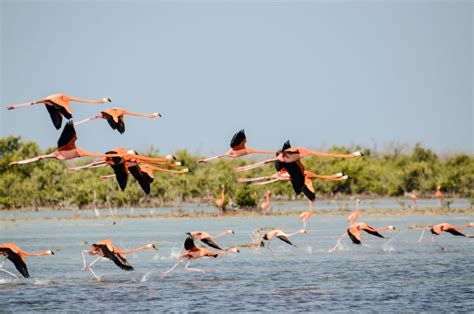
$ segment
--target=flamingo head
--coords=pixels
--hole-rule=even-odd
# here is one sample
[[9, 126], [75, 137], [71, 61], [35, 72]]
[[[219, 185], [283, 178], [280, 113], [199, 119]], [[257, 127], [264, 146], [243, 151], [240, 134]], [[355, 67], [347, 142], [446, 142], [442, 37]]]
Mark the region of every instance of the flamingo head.
[[237, 254], [235, 253], [240, 253], [240, 251], [236, 248], [230, 248], [226, 250], [228, 253]]
[[103, 98], [102, 97], [102, 101], [103, 103], [110, 102], [111, 102], [111, 99], [107, 97]]
[[356, 203], [360, 204], [358, 203], [360, 203], [360, 199], [357, 198], [356, 201]]
[[128, 149], [127, 154], [134, 155], [138, 155], [138, 152], [134, 150], [129, 150]]
[[305, 232], [306, 234], [306, 230], [304, 229], [300, 229], [299, 232], [300, 233], [304, 234]]
[[346, 180], [352, 178], [348, 175], [344, 175], [339, 178]]
[[470, 223], [469, 224], [470, 227], [474, 227], [474, 222], [472, 222]]
[[176, 160], [176, 157], [173, 155], [168, 155], [164, 157], [168, 160]]
[[191, 171], [187, 168], [186, 168], [181, 171], [184, 173], [188, 173]]
[[53, 251], [49, 250], [45, 251], [45, 254], [48, 255], [55, 255], [55, 253]]
[[388, 230], [396, 230], [396, 228], [395, 227], [390, 225], [390, 226], [387, 227]]
[[179, 162], [174, 162], [173, 165], [176, 166], [182, 166], [183, 165], [182, 162], [178, 161]]
[[158, 250], [160, 249], [153, 244], [147, 244], [146, 247], [150, 249]]
[[263, 240], [268, 240], [268, 238], [267, 234], [264, 234], [262, 237]]
[[162, 117], [162, 115], [160, 113], [156, 112], [152, 114], [154, 118], [155, 117]]
[[269, 190], [267, 190], [266, 193], [267, 195], [271, 195], [271, 191]]
[[339, 177], [343, 177], [344, 175], [344, 173], [340, 172], [338, 173], [336, 173], [335, 176]]
[[354, 152], [352, 154], [353, 157], [359, 157], [359, 156], [363, 157], [364, 156], [362, 152], [358, 151]]
[[228, 234], [235, 234], [234, 230], [229, 230], [231, 229], [224, 231]]

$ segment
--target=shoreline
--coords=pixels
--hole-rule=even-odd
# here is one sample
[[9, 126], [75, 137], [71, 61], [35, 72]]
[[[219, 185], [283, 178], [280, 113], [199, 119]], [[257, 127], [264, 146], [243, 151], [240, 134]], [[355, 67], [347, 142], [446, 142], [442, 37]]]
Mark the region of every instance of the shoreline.
[[[230, 211], [225, 214], [220, 215], [215, 212], [184, 212], [149, 214], [138, 214], [134, 215], [128, 214], [121, 215], [103, 214], [96, 216], [75, 215], [59, 217], [55, 216], [35, 217], [8, 217], [0, 218], [0, 222], [35, 221], [44, 221], [49, 220], [64, 221], [109, 219], [113, 220], [128, 219], [183, 219], [216, 218], [246, 218], [267, 217], [290, 216], [297, 216], [303, 211], [282, 211], [268, 212], [264, 213], [259, 211], [241, 210], [237, 211]], [[413, 209], [367, 209], [363, 211], [363, 216], [368, 217], [397, 216], [401, 217], [406, 216], [444, 216], [456, 214], [467, 214], [474, 215], [474, 208], [459, 208], [455, 209], [435, 208], [429, 208]], [[313, 216], [344, 216], [350, 214], [352, 210], [339, 209], [335, 210], [315, 210]]]

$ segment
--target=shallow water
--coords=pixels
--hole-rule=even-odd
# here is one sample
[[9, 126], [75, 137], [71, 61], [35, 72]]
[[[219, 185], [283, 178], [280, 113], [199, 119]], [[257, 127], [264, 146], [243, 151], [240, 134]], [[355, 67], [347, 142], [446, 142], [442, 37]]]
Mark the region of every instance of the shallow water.
[[[275, 240], [272, 244], [272, 250], [242, 248], [240, 254], [195, 261], [190, 266], [205, 270], [206, 274], [184, 271], [181, 266], [164, 278], [161, 273], [174, 265], [176, 253], [190, 230], [207, 230], [212, 234], [231, 228], [237, 233], [215, 240], [223, 246], [249, 243], [254, 229], [261, 226], [284, 227], [288, 233], [301, 228], [301, 222], [295, 217], [281, 217], [169, 219], [117, 219], [115, 225], [108, 219], [65, 221], [30, 221], [0, 222], [0, 238], [2, 243], [13, 241], [27, 251], [56, 250], [55, 256], [27, 257], [31, 279], [15, 280], [0, 272], [1, 309], [15, 311], [147, 310], [158, 311], [220, 311], [225, 310], [254, 311], [377, 311], [401, 312], [406, 311], [471, 311], [474, 307], [474, 278], [472, 274], [474, 262], [474, 239], [460, 238], [447, 234], [439, 237], [439, 243], [445, 247], [444, 252], [432, 244], [428, 235], [421, 244], [415, 243], [422, 231], [407, 229], [411, 225], [421, 225], [448, 222], [458, 225], [474, 220], [472, 216], [438, 216], [436, 217], [390, 217], [363, 219], [372, 226], [395, 225], [400, 232], [384, 232], [390, 239], [364, 237], [362, 241], [371, 247], [361, 247], [350, 244], [346, 238], [336, 252], [327, 253], [347, 226], [343, 216], [314, 216], [309, 224], [309, 233], [292, 237], [296, 248]], [[112, 238], [118, 247], [129, 248], [141, 245], [148, 241], [156, 241], [161, 251], [143, 251], [127, 256], [135, 272], [123, 272], [110, 261], [100, 261], [93, 267], [103, 280], [96, 282], [89, 272], [78, 270], [83, 266], [80, 251], [88, 248], [84, 241], [91, 243], [104, 238]], [[8, 260], [4, 266], [8, 271], [17, 272]]]

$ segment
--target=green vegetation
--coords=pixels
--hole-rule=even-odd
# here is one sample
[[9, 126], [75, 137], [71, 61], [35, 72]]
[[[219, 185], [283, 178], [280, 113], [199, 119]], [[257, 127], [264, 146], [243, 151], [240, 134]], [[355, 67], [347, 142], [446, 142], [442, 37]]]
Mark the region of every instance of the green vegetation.
[[[177, 151], [174, 155], [192, 171], [188, 174], [180, 175], [156, 172], [151, 194], [147, 196], [142, 192], [138, 184], [131, 178], [125, 191], [121, 192], [114, 180], [102, 181], [99, 176], [113, 173], [109, 167], [85, 170], [73, 173], [68, 172], [68, 167], [90, 163], [90, 159], [68, 161], [46, 160], [25, 165], [9, 166], [11, 161], [29, 158], [44, 153], [36, 143], [22, 141], [20, 137], [12, 136], [0, 139], [0, 209], [19, 208], [25, 207], [74, 208], [139, 206], [157, 207], [166, 204], [179, 204], [185, 201], [206, 202], [208, 192], [218, 198], [221, 185], [225, 185], [226, 197], [230, 206], [243, 207], [255, 207], [266, 191], [270, 189], [275, 197], [294, 198], [291, 184], [283, 182], [263, 186], [245, 185], [236, 182], [237, 178], [243, 176], [253, 177], [272, 174], [276, 171], [271, 165], [241, 174], [234, 174], [233, 169], [255, 160], [250, 158], [238, 159], [222, 159], [206, 164], [196, 164], [199, 156], [195, 156], [184, 150]], [[319, 196], [330, 196], [336, 194], [368, 194], [376, 196], [400, 196], [413, 191], [420, 195], [433, 196], [436, 186], [440, 185], [444, 194], [474, 198], [474, 157], [462, 154], [441, 158], [431, 151], [417, 144], [410, 154], [402, 154], [398, 150], [385, 154], [378, 154], [369, 150], [364, 150], [365, 158], [344, 159], [308, 158], [303, 160], [306, 169], [321, 174], [331, 174], [342, 171], [352, 177], [344, 182], [336, 182], [317, 180], [312, 181]], [[332, 147], [331, 152], [350, 152], [346, 147]], [[152, 156], [158, 155], [158, 151], [152, 149], [144, 154]]]

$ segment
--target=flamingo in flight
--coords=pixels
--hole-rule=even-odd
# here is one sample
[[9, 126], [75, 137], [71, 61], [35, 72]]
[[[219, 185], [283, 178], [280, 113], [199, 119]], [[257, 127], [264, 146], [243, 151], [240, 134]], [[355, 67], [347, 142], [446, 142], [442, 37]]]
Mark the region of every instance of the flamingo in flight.
[[265, 201], [260, 204], [260, 207], [262, 211], [265, 211], [269, 209], [271, 205], [270, 203], [270, 199], [271, 191], [266, 191], [265, 196]]
[[347, 230], [347, 233], [340, 236], [334, 248], [328, 251], [333, 252], [339, 245], [341, 241], [345, 236], [349, 236], [353, 244], [360, 245], [365, 245], [361, 243], [361, 236], [360, 231], [364, 231], [370, 234], [382, 238], [386, 238], [379, 232], [385, 230], [396, 230], [394, 226], [386, 226], [379, 228], [375, 228], [370, 226], [363, 222], [353, 223]]
[[292, 148], [289, 141], [288, 141], [283, 145], [282, 149], [277, 152], [276, 157], [261, 161], [254, 164], [249, 165], [236, 168], [234, 172], [241, 172], [257, 168], [269, 163], [277, 161], [288, 163], [299, 161], [299, 160], [308, 156], [315, 156], [331, 158], [353, 158], [358, 157], [364, 155], [359, 151], [353, 152], [349, 154], [343, 154], [327, 153], [319, 152], [300, 147], [294, 147]]
[[265, 245], [263, 241], [263, 240], [268, 241], [267, 246], [268, 249], [270, 245], [270, 241], [274, 238], [277, 238], [282, 241], [292, 246], [295, 246], [288, 238], [297, 234], [302, 234], [307, 232], [303, 229], [301, 229], [293, 233], [287, 234], [282, 231], [283, 230], [276, 229], [268, 232], [262, 236], [261, 246], [264, 247]]
[[212, 236], [208, 233], [203, 231], [194, 231], [187, 233], [193, 240], [199, 240], [204, 243], [210, 247], [220, 250], [224, 250], [215, 242], [214, 243], [214, 239], [224, 236], [228, 234], [234, 234], [234, 230], [226, 230], [216, 235]]
[[356, 201], [356, 207], [354, 212], [347, 217], [348, 222], [349, 220], [350, 225], [354, 224], [356, 220], [360, 217], [361, 213], [360, 208], [360, 199], [357, 198]]
[[[32, 158], [24, 160], [11, 162], [10, 165], [23, 164], [34, 162], [44, 159], [49, 159], [49, 158], [61, 160], [68, 160], [76, 158], [85, 157], [107, 157], [108, 155], [102, 154], [92, 153], [82, 149], [76, 146], [75, 143], [77, 139], [76, 133], [72, 121], [69, 121], [65, 126], [57, 143], [58, 149], [52, 153], [46, 155], [42, 155]], [[120, 157], [120, 154], [109, 155], [111, 157]]]
[[[454, 226], [450, 224], [446, 223], [442, 223], [434, 226], [430, 229], [430, 231], [433, 235], [432, 240], [432, 242], [438, 245], [441, 249], [441, 251], [445, 249], [435, 241], [435, 237], [440, 236], [442, 232], [446, 232], [451, 234], [455, 236], [458, 236], [470, 238], [474, 238], [474, 235], [466, 234], [463, 233], [458, 230], [474, 227], [474, 222], [472, 222], [461, 226]], [[420, 243], [423, 237], [425, 230], [426, 229], [424, 229], [421, 236], [418, 241], [418, 243]]]
[[14, 105], [9, 105], [5, 108], [11, 110], [31, 106], [38, 104], [44, 104], [50, 115], [52, 121], [56, 129], [60, 129], [62, 124], [62, 116], [69, 120], [73, 118], [70, 103], [71, 101], [85, 103], [90, 103], [103, 104], [107, 102], [111, 102], [110, 98], [103, 98], [99, 100], [94, 100], [82, 99], [70, 96], [63, 94], [54, 94], [42, 99], [26, 103]]
[[229, 248], [225, 250], [219, 251], [213, 251], [203, 248], [197, 247], [195, 244], [192, 236], [188, 236], [185, 241], [184, 244], [185, 253], [179, 257], [179, 259], [175, 265], [168, 270], [163, 273], [163, 276], [166, 276], [172, 271], [180, 264], [187, 260], [188, 262], [184, 268], [187, 271], [193, 271], [203, 273], [206, 271], [199, 269], [189, 267], [191, 261], [204, 257], [211, 257], [216, 258], [220, 255], [227, 254], [233, 254], [240, 253], [239, 249], [233, 248]]
[[163, 117], [157, 112], [150, 114], [144, 114], [128, 111], [124, 109], [118, 108], [110, 108], [112, 109], [107, 109], [96, 115], [77, 122], [75, 124], [76, 126], [91, 120], [98, 119], [98, 118], [107, 120], [108, 123], [112, 129], [117, 131], [122, 134], [125, 132], [125, 123], [124, 116], [127, 115], [137, 116], [150, 118]]
[[54, 252], [50, 250], [43, 251], [39, 253], [29, 253], [21, 249], [14, 243], [5, 243], [0, 245], [0, 254], [4, 256], [5, 258], [0, 265], [0, 271], [4, 272], [18, 279], [18, 276], [4, 269], [3, 270], [3, 265], [6, 259], [9, 259], [15, 266], [18, 271], [25, 279], [30, 277], [26, 263], [25, 256], [35, 256], [54, 255]]
[[[291, 177], [290, 176], [285, 168], [272, 175], [253, 178], [238, 178], [236, 182], [243, 183], [248, 183], [252, 182], [256, 185], [263, 185], [275, 182], [282, 181], [290, 181]], [[319, 175], [310, 171], [305, 170], [304, 173], [305, 178], [316, 179], [328, 180], [337, 181], [341, 181], [349, 179], [349, 176], [342, 173], [338, 173], [330, 175]]]
[[[98, 280], [101, 278], [92, 270], [92, 266], [98, 261], [103, 258], [109, 259], [114, 262], [117, 266], [123, 270], [128, 271], [133, 271], [134, 269], [129, 263], [124, 255], [133, 253], [142, 250], [149, 249], [160, 250], [153, 244], [146, 244], [133, 249], [127, 250], [123, 250], [119, 249], [113, 245], [111, 239], [105, 239], [92, 244], [92, 247], [88, 250], [81, 251], [84, 265], [81, 270], [89, 269], [93, 276]], [[86, 259], [85, 254], [94, 255], [99, 255], [96, 259], [89, 264], [86, 263]]]
[[232, 158], [244, 156], [250, 154], [272, 154], [276, 153], [272, 151], [260, 150], [254, 149], [246, 147], [246, 137], [245, 132], [243, 129], [234, 134], [231, 140], [230, 145], [231, 149], [224, 153], [211, 157], [199, 160], [198, 159], [198, 163], [206, 162], [210, 161], [214, 159], [225, 157], [232, 157]]

